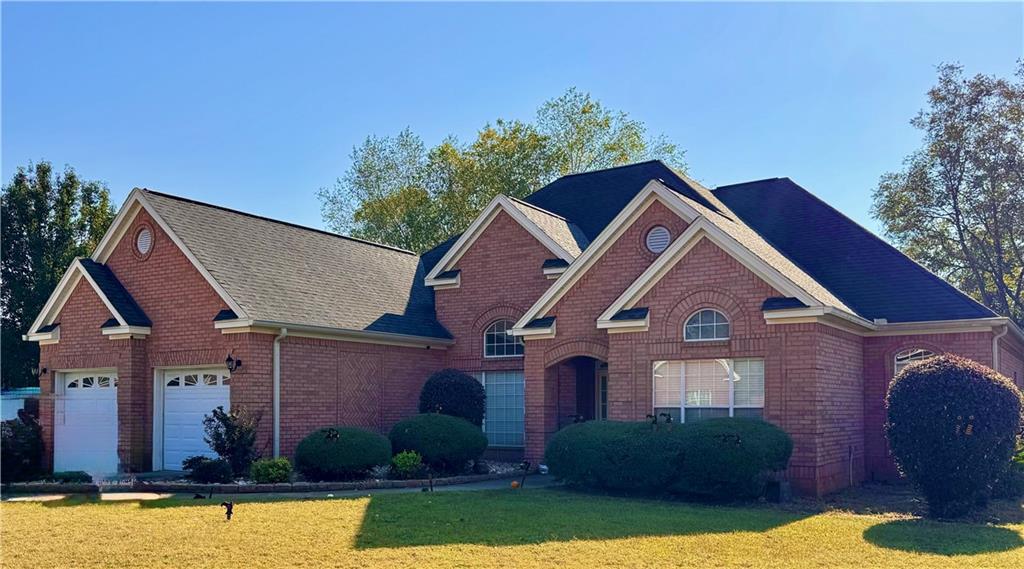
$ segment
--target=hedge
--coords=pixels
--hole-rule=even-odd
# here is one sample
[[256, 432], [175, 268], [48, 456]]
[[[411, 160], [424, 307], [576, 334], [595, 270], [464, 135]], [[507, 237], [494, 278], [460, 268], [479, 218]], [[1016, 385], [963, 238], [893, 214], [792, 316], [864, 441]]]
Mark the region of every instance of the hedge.
[[755, 497], [762, 494], [771, 473], [786, 468], [792, 449], [791, 439], [781, 429], [759, 419], [723, 418], [685, 424], [667, 424], [653, 425], [649, 423], [594, 421], [568, 426], [555, 434], [546, 449], [545, 459], [551, 473], [571, 485], [593, 488], [642, 493], [669, 493], [695, 495], [717, 499], [731, 499]]

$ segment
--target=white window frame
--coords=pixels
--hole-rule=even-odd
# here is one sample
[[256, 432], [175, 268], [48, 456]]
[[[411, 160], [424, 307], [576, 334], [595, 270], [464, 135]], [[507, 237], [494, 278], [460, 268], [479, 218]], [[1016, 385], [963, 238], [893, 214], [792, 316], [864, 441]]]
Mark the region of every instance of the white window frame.
[[[893, 355], [893, 377], [899, 374], [902, 369], [915, 362], [934, 357], [936, 353], [927, 348], [917, 347], [900, 350]], [[907, 359], [903, 362], [899, 361], [900, 357], [905, 355]]]
[[[729, 395], [728, 417], [734, 417], [735, 409], [761, 409], [763, 417], [764, 400], [760, 406], [754, 405], [735, 405], [735, 387], [736, 383], [735, 362], [739, 360], [758, 360], [762, 362], [762, 373], [764, 373], [764, 358], [758, 357], [744, 357], [742, 358], [706, 358], [683, 360], [664, 360], [654, 361], [652, 365], [651, 387], [652, 414], [657, 409], [665, 409], [670, 407], [657, 406], [656, 395], [656, 374], [659, 366], [674, 362], [680, 364], [679, 398], [680, 422], [686, 423], [686, 409], [724, 409], [720, 406], [686, 406], [686, 363], [705, 361], [713, 361], [723, 363], [728, 371]], [[762, 400], [765, 396], [764, 387], [765, 379], [762, 374]]]
[[[490, 332], [491, 328], [503, 322], [505, 323], [506, 332], [505, 336], [512, 340], [512, 345], [519, 345], [525, 353], [525, 344], [521, 336], [514, 336], [507, 333], [514, 328], [515, 321], [507, 318], [500, 318], [493, 321], [485, 327], [482, 337], [483, 349], [483, 357], [486, 359], [497, 359], [520, 358], [524, 358], [524, 353], [507, 355], [488, 355], [488, 346], [487, 339]], [[506, 342], [505, 346], [510, 345]]]
[[[525, 448], [526, 441], [525, 428], [526, 423], [525, 378], [525, 370], [521, 369], [513, 369], [509, 370], [496, 370], [471, 372], [470, 375], [479, 381], [486, 391], [487, 374], [508, 373], [519, 373], [523, 379], [523, 434], [522, 432], [523, 441], [521, 445], [509, 445], [491, 444], [488, 439], [488, 448], [518, 449]], [[487, 435], [487, 424], [486, 403], [485, 405], [485, 412], [483, 421], [481, 427], [482, 432]]]
[[[683, 341], [687, 343], [708, 342], [718, 342], [727, 341], [731, 338], [732, 328], [732, 321], [722, 312], [713, 308], [701, 308], [690, 314], [685, 320], [682, 327]], [[686, 335], [686, 330], [689, 325], [691, 320], [707, 310], [719, 315], [723, 319], [728, 326], [728, 336], [721, 338], [716, 337], [710, 338], [687, 339]], [[711, 325], [717, 328], [718, 323]], [[701, 324], [696, 325], [701, 327]]]

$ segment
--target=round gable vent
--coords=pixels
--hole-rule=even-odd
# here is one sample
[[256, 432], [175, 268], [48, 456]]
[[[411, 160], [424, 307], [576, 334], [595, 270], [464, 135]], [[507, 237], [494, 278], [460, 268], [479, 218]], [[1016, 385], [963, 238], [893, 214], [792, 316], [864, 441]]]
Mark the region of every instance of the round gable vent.
[[662, 252], [668, 247], [671, 237], [669, 230], [663, 226], [658, 225], [649, 230], [646, 236], [646, 248], [653, 253], [658, 254]]
[[139, 254], [143, 256], [148, 255], [152, 247], [152, 231], [148, 228], [143, 227], [136, 235], [136, 247]]

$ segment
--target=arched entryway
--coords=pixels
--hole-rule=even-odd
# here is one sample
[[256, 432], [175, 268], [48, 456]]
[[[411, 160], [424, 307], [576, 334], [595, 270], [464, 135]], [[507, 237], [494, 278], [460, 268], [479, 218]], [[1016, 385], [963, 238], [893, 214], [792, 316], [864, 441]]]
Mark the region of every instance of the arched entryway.
[[556, 383], [558, 417], [556, 427], [561, 428], [568, 424], [586, 421], [608, 419], [608, 367], [607, 362], [588, 356], [574, 356], [549, 366], [548, 373]]

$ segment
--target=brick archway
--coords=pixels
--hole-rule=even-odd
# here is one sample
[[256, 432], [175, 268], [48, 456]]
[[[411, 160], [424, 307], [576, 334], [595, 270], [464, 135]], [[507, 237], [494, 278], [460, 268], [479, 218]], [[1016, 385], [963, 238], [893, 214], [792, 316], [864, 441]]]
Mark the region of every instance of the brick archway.
[[707, 289], [702, 289], [693, 292], [679, 300], [664, 320], [663, 337], [681, 342], [683, 338], [682, 330], [685, 319], [698, 310], [708, 308], [720, 311], [729, 319], [732, 329], [731, 335], [740, 336], [747, 334], [750, 328], [749, 316], [738, 301], [733, 297], [719, 290]]
[[575, 339], [566, 341], [550, 348], [544, 354], [544, 368], [550, 367], [570, 358], [574, 357], [583, 356], [606, 362], [608, 359], [608, 344], [599, 341], [588, 339]]

